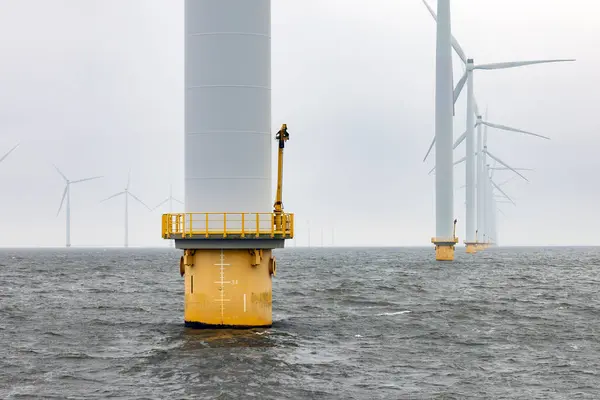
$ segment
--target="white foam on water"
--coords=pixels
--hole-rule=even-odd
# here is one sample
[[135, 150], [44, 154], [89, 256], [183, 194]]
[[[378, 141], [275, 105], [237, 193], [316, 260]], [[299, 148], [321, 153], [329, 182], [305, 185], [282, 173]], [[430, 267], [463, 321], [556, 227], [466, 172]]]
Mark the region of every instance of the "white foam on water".
[[389, 312], [378, 314], [375, 315], [377, 316], [391, 316], [405, 314], [412, 312], [409, 310], [405, 310], [403, 311], [393, 312]]

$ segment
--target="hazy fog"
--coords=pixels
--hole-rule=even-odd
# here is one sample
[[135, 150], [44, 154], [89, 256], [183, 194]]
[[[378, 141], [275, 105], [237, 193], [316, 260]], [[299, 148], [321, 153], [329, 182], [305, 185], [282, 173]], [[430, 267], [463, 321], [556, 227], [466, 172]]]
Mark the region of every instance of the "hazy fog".
[[[152, 207], [167, 197], [172, 182], [176, 198], [183, 196], [183, 0], [0, 0], [0, 154], [19, 142], [23, 144], [0, 165], [1, 203], [0, 245], [65, 245], [65, 212], [55, 217], [65, 183], [50, 164], [55, 162], [71, 180], [102, 174], [106, 178], [72, 186], [72, 245], [121, 245], [123, 241], [123, 197], [100, 204], [101, 199], [123, 190], [131, 167], [131, 191]], [[272, 0], [273, 131], [286, 122], [292, 137], [286, 148], [284, 206], [297, 215], [297, 245], [307, 244], [307, 220], [311, 220], [312, 244], [318, 244], [323, 226], [327, 245], [334, 226], [336, 245], [427, 245], [434, 232], [434, 177], [427, 175], [435, 159], [421, 163], [434, 132], [435, 24], [420, 0]], [[536, 168], [526, 174], [532, 183], [515, 180], [503, 187], [518, 206], [501, 205], [506, 217], [499, 217], [499, 238], [502, 245], [597, 244], [600, 156], [600, 123], [596, 116], [599, 102], [600, 28], [596, 21], [600, 6], [591, 0], [453, 0], [452, 11], [453, 32], [466, 52], [476, 63], [547, 58], [577, 58], [577, 63], [542, 65], [502, 71], [475, 71], [476, 97], [481, 108], [489, 107], [488, 120], [552, 137], [551, 142], [490, 129], [489, 150], [515, 167]], [[160, 237], [160, 211], [152, 213], [132, 202], [130, 206], [130, 245], [167, 245]], [[464, 189], [456, 192], [455, 205], [460, 241], [464, 240]], [[455, 138], [464, 131], [466, 96], [462, 95], [456, 110]], [[455, 169], [455, 188], [464, 185], [464, 165]], [[455, 56], [455, 81], [463, 73], [459, 59]], [[511, 178], [510, 172], [500, 172], [497, 181]], [[455, 158], [465, 155], [462, 145]]]

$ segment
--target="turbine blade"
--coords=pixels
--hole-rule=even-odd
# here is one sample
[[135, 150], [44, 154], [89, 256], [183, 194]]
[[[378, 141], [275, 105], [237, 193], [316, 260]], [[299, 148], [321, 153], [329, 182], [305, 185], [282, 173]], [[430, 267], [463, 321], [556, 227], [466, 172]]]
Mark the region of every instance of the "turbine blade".
[[130, 189], [129, 188], [130, 183], [131, 167], [128, 172], [128, 177], [127, 181], [126, 190]]
[[[534, 169], [528, 168], [514, 168], [515, 170], [526, 171], [534, 171]], [[508, 170], [508, 168], [502, 167], [492, 167], [491, 170]]]
[[482, 64], [474, 66], [474, 69], [490, 70], [499, 69], [505, 69], [518, 67], [537, 64], [575, 61], [575, 59], [549, 59], [547, 60], [538, 60], [526, 61], [506, 62], [498, 63]]
[[494, 187], [508, 199], [512, 204], [516, 206], [516, 203], [500, 188], [494, 181], [490, 179], [490, 181]]
[[499, 184], [497, 185], [499, 186], [503, 186], [508, 183], [517, 178], [519, 176], [513, 175], [512, 177], [506, 180]]
[[529, 182], [529, 180], [524, 176], [516, 170], [511, 167], [495, 156], [488, 151], [486, 150], [484, 150], [485, 155], [486, 154], [499, 163], [503, 165], [521, 177], [526, 181]]
[[18, 144], [16, 145], [7, 152], [4, 156], [0, 158], [0, 162], [1, 162], [11, 154], [20, 144]]
[[146, 204], [137, 197], [130, 192], [126, 192], [130, 195], [136, 200], [140, 203], [150, 211], [152, 211]]
[[433, 147], [435, 143], [435, 135], [434, 137], [425, 156], [423, 160], [423, 162], [425, 162]]
[[57, 171], [63, 178], [66, 181], [64, 182], [68, 182], [68, 179], [67, 178], [60, 170], [56, 165], [52, 164]]
[[60, 203], [59, 208], [57, 212], [57, 216], [58, 216], [61, 210], [67, 193], [68, 185], [66, 185], [64, 190], [63, 193], [62, 198]]
[[460, 159], [454, 162], [454, 165], [457, 165], [465, 161], [466, 161], [466, 157], [467, 156], [463, 157]]
[[73, 183], [71, 184], [78, 183], [91, 180], [102, 178], [104, 176], [94, 176], [96, 177], [92, 177], [78, 180], [70, 182]]
[[[455, 161], [453, 165], [457, 165], [465, 161], [466, 160], [466, 156], [460, 159], [456, 161]], [[429, 171], [428, 175], [429, 175], [434, 171], [436, 167], [435, 166]]]
[[499, 208], [496, 209], [505, 217], [507, 217], [507, 215]]
[[456, 149], [460, 143], [466, 139], [467, 131], [465, 131], [456, 141], [453, 146], [453, 149]]
[[455, 104], [466, 82], [468, 75], [468, 71], [465, 70], [464, 74], [463, 75], [457, 84], [456, 88], [455, 88], [453, 93], [454, 99]]
[[451, 39], [452, 46], [459, 57], [466, 65], [467, 59], [466, 54], [458, 42], [452, 34]]
[[545, 136], [526, 131], [510, 127], [503, 125], [498, 124], [490, 123], [486, 121], [482, 121], [482, 125], [483, 124], [490, 127], [507, 131], [521, 133], [538, 137], [550, 140], [550, 138]]
[[160, 203], [155, 207], [150, 211], [153, 211], [169, 201], [169, 198], [166, 199]]
[[175, 198], [172, 198], [173, 200], [181, 204], [181, 205], [185, 205], [183, 204], [185, 203]]
[[[454, 36], [451, 36], [451, 38], [452, 46], [459, 57], [466, 65], [467, 59], [465, 53]], [[426, 1], [427, 0], [422, 0], [424, 5], [426, 6], [429, 12], [435, 21], [437, 22], [437, 17], [435, 12], [429, 5]]]
[[120, 192], [102, 200], [101, 202], [104, 202], [120, 195], [124, 194], [126, 192], [122, 191], [124, 192]]

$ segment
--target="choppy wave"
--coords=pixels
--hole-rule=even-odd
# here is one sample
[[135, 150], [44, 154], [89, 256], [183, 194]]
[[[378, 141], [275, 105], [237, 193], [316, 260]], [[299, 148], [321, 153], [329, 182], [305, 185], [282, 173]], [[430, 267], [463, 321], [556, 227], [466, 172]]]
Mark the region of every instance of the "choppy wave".
[[242, 331], [196, 331], [183, 327], [182, 281], [176, 264], [180, 253], [174, 250], [2, 250], [0, 258], [0, 398], [241, 398], [275, 399], [482, 398], [600, 398], [598, 379], [600, 368], [600, 300], [597, 271], [600, 258], [600, 248], [495, 249], [469, 256], [457, 250], [457, 261], [441, 266], [434, 261], [432, 249], [316, 249], [278, 249], [278, 274], [273, 283], [273, 328]]

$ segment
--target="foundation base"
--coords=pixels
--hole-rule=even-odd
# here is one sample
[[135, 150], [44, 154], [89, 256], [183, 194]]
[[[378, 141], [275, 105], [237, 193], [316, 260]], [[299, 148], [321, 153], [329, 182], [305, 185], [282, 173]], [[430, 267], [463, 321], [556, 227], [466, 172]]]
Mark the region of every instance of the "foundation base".
[[458, 242], [458, 238], [446, 239], [432, 238], [431, 242], [435, 244], [436, 254], [436, 261], [454, 261], [455, 244]]
[[184, 298], [184, 319], [186, 327], [207, 329], [224, 328], [244, 328], [267, 327], [272, 326], [272, 277], [276, 272], [276, 266], [271, 249], [186, 249], [182, 258], [180, 268], [184, 278], [185, 293]]
[[455, 249], [453, 245], [436, 245], [436, 260], [439, 261], [453, 261], [454, 259], [454, 255]]
[[469, 254], [475, 254], [478, 250], [478, 248], [477, 243], [465, 243], [466, 247], [466, 253]]

